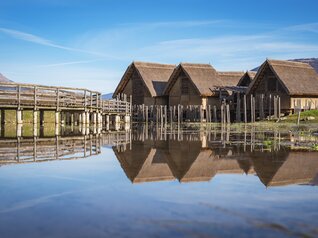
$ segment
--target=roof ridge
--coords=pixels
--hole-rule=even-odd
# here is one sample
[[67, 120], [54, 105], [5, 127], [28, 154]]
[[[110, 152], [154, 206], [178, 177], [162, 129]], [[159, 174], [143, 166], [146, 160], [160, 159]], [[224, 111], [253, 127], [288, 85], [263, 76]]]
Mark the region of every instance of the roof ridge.
[[268, 62], [273, 65], [280, 65], [285, 66], [283, 65], [288, 66], [293, 65], [295, 67], [305, 67], [312, 68], [312, 66], [308, 63], [295, 61], [285, 60], [270, 60], [269, 58]]
[[218, 74], [245, 74], [245, 72], [243, 71], [217, 71]]
[[213, 68], [214, 68], [211, 64], [195, 63], [182, 62], [178, 65], [190, 67], [203, 68], [208, 68], [206, 67], [211, 68], [209, 67]]
[[147, 62], [137, 61], [133, 61], [133, 63], [131, 63], [137, 67], [139, 66], [140, 67], [150, 67], [155, 68], [153, 67], [161, 68], [165, 68], [165, 67], [167, 68], [176, 67], [176, 65], [172, 64], [157, 63], [153, 62]]
[[241, 74], [246, 72], [242, 71], [217, 71], [218, 73], [223, 74], [227, 74], [236, 73]]

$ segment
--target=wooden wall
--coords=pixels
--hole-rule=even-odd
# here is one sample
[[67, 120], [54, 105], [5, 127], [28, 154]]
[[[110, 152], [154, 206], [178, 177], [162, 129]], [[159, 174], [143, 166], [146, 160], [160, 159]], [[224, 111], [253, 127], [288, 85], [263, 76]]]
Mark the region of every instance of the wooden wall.
[[199, 93], [191, 81], [191, 80], [188, 79], [184, 73], [181, 73], [175, 83], [172, 87], [169, 94], [169, 105], [172, 106], [180, 104], [185, 106], [190, 105], [201, 105], [202, 101], [201, 97]]
[[309, 110], [310, 109], [318, 109], [318, 97], [291, 97], [290, 99], [291, 109], [297, 109], [302, 108], [300, 109], [305, 109]]
[[[257, 97], [259, 95], [263, 94], [266, 99], [270, 96], [268, 95], [276, 96], [280, 96], [281, 104], [281, 109], [284, 110], [289, 110], [291, 107], [290, 101], [290, 97], [288, 93], [272, 71], [269, 67], [267, 67], [261, 76], [261, 81], [258, 85], [257, 87], [252, 94]], [[268, 106], [266, 101], [265, 99], [265, 103], [264, 107], [267, 108]], [[256, 107], [257, 109], [257, 104]]]
[[132, 104], [135, 105], [139, 105], [143, 104], [148, 105], [153, 105], [155, 101], [153, 97], [150, 95], [149, 91], [142, 80], [140, 76], [136, 70], [135, 69], [132, 75], [129, 79], [128, 82], [122, 92], [128, 96], [132, 95]]

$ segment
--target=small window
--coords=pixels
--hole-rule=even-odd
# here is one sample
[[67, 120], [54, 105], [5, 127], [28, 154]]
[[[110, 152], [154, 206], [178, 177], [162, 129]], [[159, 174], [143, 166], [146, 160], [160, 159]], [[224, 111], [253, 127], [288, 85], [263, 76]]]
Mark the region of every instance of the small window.
[[181, 81], [181, 94], [184, 95], [188, 95], [189, 93], [189, 82], [187, 78], [182, 78]]

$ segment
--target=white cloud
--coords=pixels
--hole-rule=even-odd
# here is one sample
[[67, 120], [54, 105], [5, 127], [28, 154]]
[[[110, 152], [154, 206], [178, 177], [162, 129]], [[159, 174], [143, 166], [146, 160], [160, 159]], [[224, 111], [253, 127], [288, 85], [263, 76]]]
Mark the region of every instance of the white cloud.
[[206, 20], [198, 21], [194, 20], [190, 20], [188, 21], [170, 21], [154, 22], [134, 23], [120, 24], [119, 26], [127, 27], [132, 28], [146, 28], [144, 29], [151, 28], [185, 28], [189, 27], [208, 26], [220, 26], [220, 25], [224, 26], [224, 24], [229, 21], [223, 20]]
[[13, 38], [33, 43], [41, 45], [60, 49], [68, 51], [72, 51], [77, 52], [89, 54], [97, 56], [109, 57], [109, 55], [102, 54], [97, 52], [80, 49], [76, 48], [68, 47], [62, 45], [56, 44], [49, 40], [32, 34], [24, 32], [6, 28], [0, 28], [0, 32], [1, 32]]
[[40, 65], [37, 67], [50, 67], [65, 66], [69, 65], [82, 64], [87, 64], [96, 62], [105, 60], [103, 59], [94, 59], [92, 60], [73, 61], [65, 62], [50, 64]]
[[318, 33], [318, 23], [307, 23], [309, 24], [304, 24], [296, 25], [284, 28], [284, 30], [289, 31], [298, 31], [307, 32]]

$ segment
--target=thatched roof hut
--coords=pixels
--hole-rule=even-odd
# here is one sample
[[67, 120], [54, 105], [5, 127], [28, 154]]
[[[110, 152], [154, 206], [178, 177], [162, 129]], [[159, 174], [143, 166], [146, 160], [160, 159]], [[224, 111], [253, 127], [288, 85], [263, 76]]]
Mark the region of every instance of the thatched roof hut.
[[134, 104], [140, 104], [145, 103], [144, 98], [149, 98], [158, 97], [163, 95], [163, 91], [172, 73], [175, 68], [175, 65], [144, 62], [134, 62], [129, 65], [117, 87], [112, 97], [116, 97], [118, 94], [123, 93], [128, 95], [132, 95]]
[[[282, 87], [282, 91], [284, 91], [290, 96], [318, 96], [318, 77], [317, 73], [313, 67], [306, 63], [296, 62], [277, 60], [266, 60], [261, 66], [256, 75], [255, 78], [250, 85], [247, 91], [247, 94], [254, 94], [258, 87], [262, 86], [263, 90], [268, 91], [271, 89], [270, 86], [264, 88], [261, 83], [265, 80], [270, 80], [273, 76], [277, 79], [280, 85], [276, 86], [276, 92], [278, 87]], [[271, 70], [272, 76], [266, 77]]]
[[242, 87], [248, 87], [255, 77], [257, 72], [253, 71], [247, 71], [241, 78], [238, 83], [237, 86]]
[[197, 91], [200, 96], [213, 96], [216, 94], [215, 89], [216, 87], [227, 86], [236, 86], [241, 77], [243, 76], [244, 72], [219, 72], [214, 69], [210, 64], [202, 64], [184, 63], [180, 63], [177, 67], [172, 74], [164, 91], [164, 95], [169, 95], [170, 91], [178, 79], [183, 76], [187, 77], [191, 82], [194, 87]]
[[169, 95], [170, 91], [176, 82], [180, 77], [187, 77], [190, 81], [197, 92], [201, 96], [211, 96], [212, 94], [210, 87], [213, 87], [213, 85], [218, 85], [222, 82], [218, 79], [216, 70], [209, 64], [200, 64], [184, 63], [180, 63], [175, 69], [172, 74], [164, 91], [164, 95]]

